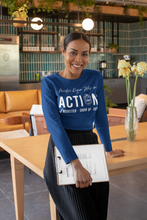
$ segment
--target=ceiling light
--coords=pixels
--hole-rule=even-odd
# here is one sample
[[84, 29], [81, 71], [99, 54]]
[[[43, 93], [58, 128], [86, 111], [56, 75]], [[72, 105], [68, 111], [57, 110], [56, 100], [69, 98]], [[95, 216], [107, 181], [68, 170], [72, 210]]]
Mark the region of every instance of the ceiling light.
[[93, 29], [94, 25], [94, 23], [92, 19], [86, 18], [88, 19], [84, 19], [82, 23], [82, 26], [84, 30], [89, 31]]
[[[39, 24], [41, 25], [31, 23], [31, 27], [35, 30], [40, 30], [43, 26], [43, 24]], [[36, 17], [31, 20], [32, 22], [35, 21], [33, 22], [41, 21], [42, 23], [42, 19], [38, 18], [40, 17]]]

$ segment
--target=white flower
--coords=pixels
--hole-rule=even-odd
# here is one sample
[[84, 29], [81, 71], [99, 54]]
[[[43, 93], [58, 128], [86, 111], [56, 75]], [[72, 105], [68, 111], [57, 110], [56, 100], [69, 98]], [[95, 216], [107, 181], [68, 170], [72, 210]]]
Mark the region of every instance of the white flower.
[[141, 62], [137, 64], [137, 70], [139, 75], [143, 76], [145, 72], [146, 74], [147, 70], [147, 64], [145, 62]]
[[131, 67], [130, 63], [125, 61], [126, 60], [119, 60], [118, 65], [118, 69], [126, 68], [130, 68]]

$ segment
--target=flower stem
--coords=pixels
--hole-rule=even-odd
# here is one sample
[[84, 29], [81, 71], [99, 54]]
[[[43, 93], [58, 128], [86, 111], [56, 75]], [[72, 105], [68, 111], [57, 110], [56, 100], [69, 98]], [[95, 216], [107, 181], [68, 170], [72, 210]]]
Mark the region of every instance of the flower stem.
[[135, 102], [136, 89], [137, 83], [138, 75], [136, 75], [135, 84], [134, 85], [133, 98], [133, 108], [135, 104]]
[[129, 105], [129, 99], [128, 86], [128, 79], [126, 77], [126, 91], [127, 97], [128, 107]]

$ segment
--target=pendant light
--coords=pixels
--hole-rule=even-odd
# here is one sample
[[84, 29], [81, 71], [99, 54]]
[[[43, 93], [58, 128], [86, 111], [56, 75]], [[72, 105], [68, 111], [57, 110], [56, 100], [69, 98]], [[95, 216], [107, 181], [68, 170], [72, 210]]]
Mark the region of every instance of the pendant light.
[[89, 31], [93, 29], [94, 25], [94, 23], [92, 19], [88, 18], [87, 18], [83, 20], [82, 25], [83, 29], [87, 31]]
[[[32, 29], [36, 30], [40, 30], [43, 26], [43, 24], [39, 24], [41, 25], [31, 23], [31, 25]], [[33, 22], [41, 21], [42, 23], [42, 19], [38, 18], [40, 17], [36, 17], [31, 20]]]

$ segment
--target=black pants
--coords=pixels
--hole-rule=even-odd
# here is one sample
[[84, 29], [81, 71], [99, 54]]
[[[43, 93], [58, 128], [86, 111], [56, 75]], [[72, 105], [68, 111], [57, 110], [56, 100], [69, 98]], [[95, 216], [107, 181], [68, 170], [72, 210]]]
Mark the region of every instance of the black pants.
[[[74, 186], [76, 185], [69, 185], [61, 186], [57, 185], [56, 173], [54, 155], [54, 143], [52, 137], [50, 137], [49, 143], [44, 170], [44, 176], [47, 186], [52, 197], [56, 205], [57, 210], [58, 214], [60, 220], [106, 220], [107, 218], [108, 197], [109, 191], [109, 183], [107, 182], [98, 183], [94, 183], [90, 186], [86, 188], [81, 189]], [[98, 142], [96, 134], [91, 131], [72, 131], [66, 130], [67, 133], [72, 144], [72, 145], [93, 144], [99, 143]]]

